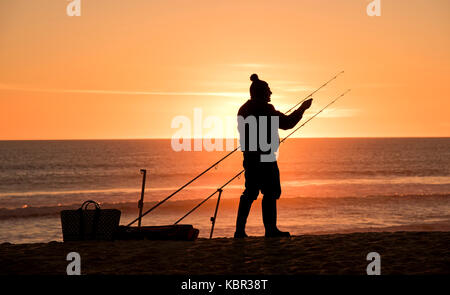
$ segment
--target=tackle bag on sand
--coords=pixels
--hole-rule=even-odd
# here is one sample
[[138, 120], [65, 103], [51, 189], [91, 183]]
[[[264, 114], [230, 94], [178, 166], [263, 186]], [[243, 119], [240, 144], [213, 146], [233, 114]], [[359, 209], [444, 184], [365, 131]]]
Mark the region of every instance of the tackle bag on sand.
[[[65, 210], [61, 211], [61, 221], [63, 238], [64, 242], [71, 241], [94, 240], [112, 240], [119, 227], [121, 211], [116, 209], [101, 209], [98, 203], [92, 200], [88, 200], [82, 204], [80, 208], [76, 210]], [[96, 208], [90, 211], [87, 208], [89, 204], [93, 204]]]

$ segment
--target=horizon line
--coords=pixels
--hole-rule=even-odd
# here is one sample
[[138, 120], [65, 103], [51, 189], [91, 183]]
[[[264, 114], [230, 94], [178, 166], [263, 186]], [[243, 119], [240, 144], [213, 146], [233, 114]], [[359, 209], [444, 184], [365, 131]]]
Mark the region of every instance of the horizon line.
[[[0, 142], [13, 141], [103, 141], [138, 140], [171, 140], [171, 137], [144, 137], [140, 138], [68, 138], [58, 139], [54, 138], [46, 139], [0, 139]], [[450, 136], [344, 136], [340, 137], [293, 137], [289, 139], [378, 139], [401, 138], [409, 138], [413, 139], [428, 138], [450, 138]], [[216, 139], [216, 138], [188, 138], [189, 140], [204, 139]], [[217, 138], [218, 139], [229, 139], [238, 140], [238, 138], [225, 137], [221, 138]]]

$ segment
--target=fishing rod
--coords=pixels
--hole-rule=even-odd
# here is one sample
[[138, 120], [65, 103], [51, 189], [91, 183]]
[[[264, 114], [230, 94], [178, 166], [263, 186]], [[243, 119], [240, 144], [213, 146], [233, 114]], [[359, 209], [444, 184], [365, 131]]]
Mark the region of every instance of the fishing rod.
[[339, 99], [344, 96], [349, 92], [352, 90], [350, 89], [348, 89], [324, 107], [318, 112], [311, 117], [306, 121], [294, 130], [279, 142], [282, 143], [293, 134], [319, 114], [327, 108], [333, 104]]
[[[213, 197], [217, 192], [221, 193], [225, 187], [235, 179], [239, 177], [245, 170], [246, 169], [243, 169], [224, 184], [214, 192], [197, 205], [182, 217], [175, 222], [174, 224], [176, 225], [202, 205], [208, 200]], [[282, 143], [293, 134], [310, 121], [322, 112], [327, 108], [333, 104], [342, 97], [346, 95], [352, 89], [348, 89], [329, 103], [319, 111], [302, 124], [289, 134], [280, 141], [280, 143]]]
[[338, 76], [344, 73], [344, 71], [342, 71], [340, 72], [332, 78], [326, 82], [321, 86], [314, 91], [301, 101], [291, 108], [286, 112], [285, 113], [286, 115], [303, 102], [307, 99], [312, 96], [317, 92], [328, 84], [332, 81], [336, 79], [337, 79]]
[[[171, 194], [143, 213], [140, 217], [141, 218], [143, 217], [161, 205], [182, 190], [216, 166], [234, 153], [241, 147], [239, 146], [233, 150], [213, 164], [195, 177], [183, 185]], [[285, 114], [287, 114], [298, 105], [306, 100], [323, 88], [338, 77], [345, 72], [343, 70], [322, 85], [311, 93], [298, 103], [292, 108], [288, 110]], [[127, 226], [130, 226], [139, 220], [139, 217], [129, 223]]]

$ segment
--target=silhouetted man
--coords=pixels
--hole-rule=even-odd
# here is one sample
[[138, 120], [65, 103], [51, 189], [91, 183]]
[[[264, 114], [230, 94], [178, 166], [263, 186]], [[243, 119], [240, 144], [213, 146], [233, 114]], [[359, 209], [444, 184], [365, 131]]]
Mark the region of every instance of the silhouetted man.
[[[279, 142], [278, 132], [278, 128], [286, 130], [294, 127], [301, 119], [305, 110], [311, 106], [312, 99], [307, 100], [296, 110], [289, 115], [285, 115], [275, 109], [273, 105], [269, 103], [272, 92], [266, 82], [259, 79], [257, 75], [253, 74], [250, 78], [252, 82], [250, 89], [250, 93], [251, 99], [241, 106], [238, 113], [238, 127], [240, 134], [240, 140], [244, 158], [243, 163], [245, 171], [245, 189], [240, 199], [236, 225], [235, 238], [242, 238], [247, 237], [245, 230], [246, 223], [253, 201], [257, 199], [260, 191], [263, 195], [262, 206], [262, 214], [266, 237], [290, 237], [289, 232], [283, 232], [278, 229], [276, 224], [277, 218], [276, 200], [281, 196], [281, 189], [279, 171], [275, 155], [277, 151]], [[277, 147], [268, 150], [267, 144], [271, 144], [271, 147]], [[249, 126], [256, 121], [256, 128]]]

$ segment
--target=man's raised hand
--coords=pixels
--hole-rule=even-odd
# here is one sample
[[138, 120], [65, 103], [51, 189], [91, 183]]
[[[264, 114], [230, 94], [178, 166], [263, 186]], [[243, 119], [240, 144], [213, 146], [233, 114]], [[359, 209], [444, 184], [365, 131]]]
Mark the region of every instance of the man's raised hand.
[[300, 105], [300, 109], [302, 109], [304, 111], [310, 108], [311, 105], [313, 100], [312, 98], [309, 99], [303, 102], [301, 106]]

